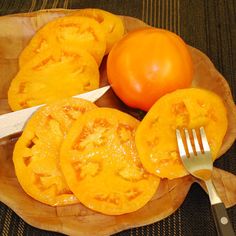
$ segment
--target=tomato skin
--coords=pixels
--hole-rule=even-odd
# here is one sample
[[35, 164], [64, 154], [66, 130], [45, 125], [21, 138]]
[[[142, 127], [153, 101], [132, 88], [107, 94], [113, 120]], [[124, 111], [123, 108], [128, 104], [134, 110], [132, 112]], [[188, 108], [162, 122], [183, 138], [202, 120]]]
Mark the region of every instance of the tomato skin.
[[190, 53], [189, 52], [187, 46], [181, 38], [175, 34], [167, 30], [152, 28], [146, 28], [134, 31], [129, 33], [113, 47], [108, 57], [107, 66], [107, 70], [108, 80], [116, 94], [124, 103], [131, 107], [141, 109], [147, 111], [155, 102], [159, 98], [165, 94], [181, 88], [185, 88], [190, 86], [193, 78], [193, 65]]

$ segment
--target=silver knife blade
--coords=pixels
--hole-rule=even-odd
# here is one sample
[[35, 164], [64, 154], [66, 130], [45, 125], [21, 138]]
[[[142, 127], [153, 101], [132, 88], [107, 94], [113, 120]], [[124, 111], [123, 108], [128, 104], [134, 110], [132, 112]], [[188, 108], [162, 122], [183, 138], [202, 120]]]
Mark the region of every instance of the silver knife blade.
[[[34, 112], [44, 105], [45, 104], [33, 107], [24, 109], [21, 110], [0, 115], [0, 138], [2, 138], [12, 134], [20, 132], [23, 128], [26, 122]], [[110, 87], [109, 85], [98, 89], [85, 93], [74, 96], [72, 97], [85, 99], [89, 101], [94, 102], [99, 99], [102, 95], [106, 93], [106, 92]]]

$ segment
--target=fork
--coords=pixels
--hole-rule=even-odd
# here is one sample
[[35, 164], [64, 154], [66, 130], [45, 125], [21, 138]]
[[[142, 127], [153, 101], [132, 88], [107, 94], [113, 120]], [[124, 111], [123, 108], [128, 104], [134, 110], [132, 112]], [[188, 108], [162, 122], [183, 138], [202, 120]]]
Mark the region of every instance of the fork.
[[[181, 132], [179, 129], [176, 129], [176, 135], [179, 152], [182, 162], [185, 168], [189, 173], [197, 178], [202, 180], [205, 182], [208, 192], [211, 204], [211, 207], [218, 235], [225, 236], [234, 236], [235, 234], [232, 226], [229, 219], [226, 209], [217, 192], [212, 182], [211, 177], [213, 166], [213, 162], [209, 145], [207, 139], [205, 131], [203, 127], [200, 127], [200, 143], [199, 143], [195, 129], [192, 129], [192, 136], [194, 145], [192, 145], [189, 132], [187, 129], [184, 129], [185, 138], [182, 139]], [[202, 147], [201, 149], [200, 144]]]

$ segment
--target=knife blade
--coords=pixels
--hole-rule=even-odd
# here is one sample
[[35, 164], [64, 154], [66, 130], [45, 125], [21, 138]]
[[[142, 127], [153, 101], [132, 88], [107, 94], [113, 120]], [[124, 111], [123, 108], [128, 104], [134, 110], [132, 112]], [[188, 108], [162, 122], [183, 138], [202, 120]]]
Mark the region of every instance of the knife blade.
[[[45, 104], [37, 106], [36, 106], [29, 108], [23, 109], [21, 110], [0, 115], [0, 138], [1, 138], [20, 132], [23, 128], [26, 122], [34, 112], [44, 105]], [[110, 87], [109, 85], [98, 89], [85, 93], [74, 96], [72, 97], [85, 99], [89, 101], [94, 102], [99, 99], [102, 95], [106, 93], [106, 92]]]

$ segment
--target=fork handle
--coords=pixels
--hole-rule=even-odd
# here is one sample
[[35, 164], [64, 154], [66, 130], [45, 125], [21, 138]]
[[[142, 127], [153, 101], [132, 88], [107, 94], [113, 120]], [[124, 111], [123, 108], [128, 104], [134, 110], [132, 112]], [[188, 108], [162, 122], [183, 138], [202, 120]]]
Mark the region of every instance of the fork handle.
[[219, 236], [235, 236], [235, 233], [231, 224], [225, 207], [223, 203], [219, 203], [212, 205], [212, 210], [217, 230]]
[[211, 204], [212, 211], [215, 223], [217, 230], [219, 236], [235, 236], [235, 233], [232, 226], [228, 216], [227, 211], [223, 203], [218, 195], [216, 190], [211, 180], [207, 180], [209, 181], [205, 181], [208, 191]]

